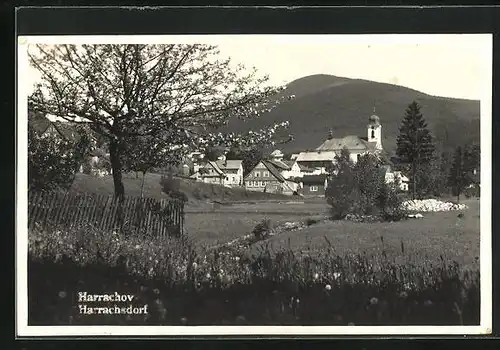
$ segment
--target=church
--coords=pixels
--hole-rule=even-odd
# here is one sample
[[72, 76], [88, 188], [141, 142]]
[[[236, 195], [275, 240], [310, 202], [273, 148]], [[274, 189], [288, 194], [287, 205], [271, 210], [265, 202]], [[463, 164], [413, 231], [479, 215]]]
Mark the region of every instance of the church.
[[379, 155], [385, 162], [390, 163], [385, 154], [382, 144], [382, 126], [380, 122], [380, 118], [376, 115], [374, 109], [374, 114], [368, 118], [367, 133], [367, 137], [362, 137], [354, 135], [349, 135], [342, 138], [334, 138], [331, 131], [330, 132], [327, 139], [318, 147], [313, 151], [300, 152], [296, 158], [297, 163], [302, 166], [319, 169], [321, 173], [326, 173], [326, 168], [333, 162], [335, 157], [340, 154], [340, 151], [345, 147], [350, 153], [351, 158], [355, 163], [361, 155], [369, 153]]

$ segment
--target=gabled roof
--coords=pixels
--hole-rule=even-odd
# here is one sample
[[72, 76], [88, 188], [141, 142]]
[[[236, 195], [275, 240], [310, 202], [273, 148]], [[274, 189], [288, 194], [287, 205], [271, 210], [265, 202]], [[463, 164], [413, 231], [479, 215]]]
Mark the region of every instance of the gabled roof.
[[262, 162], [273, 176], [278, 180], [281, 182], [285, 182], [285, 178], [281, 175], [278, 169], [271, 163], [269, 161], [263, 160]]
[[235, 170], [239, 169], [242, 164], [242, 160], [217, 160], [216, 162], [218, 166], [222, 171], [226, 169]]
[[[257, 165], [262, 163], [270, 173], [273, 177], [274, 177], [279, 181], [283, 183], [287, 180], [282, 176], [277, 168], [270, 162], [266, 160], [263, 160], [257, 164], [254, 168], [258, 166]], [[247, 178], [251, 175], [251, 171], [244, 177]]]
[[31, 128], [38, 133], [43, 134], [48, 128], [52, 123], [50, 120], [40, 113], [33, 112], [29, 112], [28, 125]]
[[367, 141], [360, 137], [355, 135], [349, 135], [342, 138], [336, 138], [328, 139], [315, 150], [328, 151], [340, 151], [345, 147], [351, 151], [360, 151], [375, 150], [376, 143]]
[[326, 179], [327, 179], [327, 175], [325, 174], [321, 174], [317, 175], [304, 175], [301, 179], [301, 181], [303, 184], [314, 185], [318, 184], [323, 185]]
[[275, 159], [269, 159], [268, 162], [272, 164], [277, 168], [281, 170], [290, 170], [291, 168], [291, 166], [290, 166], [283, 161], [282, 161]]
[[62, 138], [71, 141], [78, 141], [80, 138], [80, 134], [77, 128], [72, 124], [68, 122], [54, 121], [49, 120], [47, 117], [40, 113], [34, 112], [29, 112], [28, 125], [34, 130], [41, 135], [47, 132], [51, 126]]
[[78, 140], [80, 135], [79, 134], [75, 127], [67, 122], [54, 121], [56, 122], [52, 122], [52, 124], [57, 131], [58, 131], [60, 135], [68, 140], [74, 140], [74, 141]]
[[219, 175], [223, 176], [225, 175], [224, 172], [223, 172], [215, 161], [208, 161], [207, 164], [208, 165], [212, 167]]
[[315, 151], [303, 152], [299, 153], [299, 154], [296, 160], [297, 162], [318, 161], [332, 161], [335, 159], [336, 153], [335, 151], [324, 151], [318, 150], [320, 151]]

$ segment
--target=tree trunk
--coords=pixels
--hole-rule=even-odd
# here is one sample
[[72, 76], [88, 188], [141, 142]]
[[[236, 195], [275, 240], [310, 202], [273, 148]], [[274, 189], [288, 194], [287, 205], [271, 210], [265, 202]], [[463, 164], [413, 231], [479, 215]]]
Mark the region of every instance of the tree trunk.
[[120, 159], [119, 142], [120, 141], [112, 140], [109, 145], [110, 157], [114, 187], [114, 196], [119, 199], [123, 200], [125, 194], [124, 187], [122, 179], [122, 164]]
[[142, 199], [143, 197], [143, 192], [145, 180], [145, 172], [143, 172], [142, 182], [141, 184], [141, 188], [140, 195]]

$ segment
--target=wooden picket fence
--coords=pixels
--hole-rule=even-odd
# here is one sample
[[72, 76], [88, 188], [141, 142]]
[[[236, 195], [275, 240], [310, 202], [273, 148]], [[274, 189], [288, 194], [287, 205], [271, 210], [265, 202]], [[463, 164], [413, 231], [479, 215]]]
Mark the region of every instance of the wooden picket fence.
[[184, 202], [173, 199], [164, 199], [158, 200], [150, 198], [130, 197], [125, 197], [121, 203], [112, 196], [95, 195], [75, 193], [45, 192], [28, 192], [28, 221], [29, 227], [39, 226], [44, 227], [74, 227], [89, 224], [99, 229], [108, 231], [115, 230], [128, 233], [164, 236], [179, 236], [183, 234], [184, 216]]

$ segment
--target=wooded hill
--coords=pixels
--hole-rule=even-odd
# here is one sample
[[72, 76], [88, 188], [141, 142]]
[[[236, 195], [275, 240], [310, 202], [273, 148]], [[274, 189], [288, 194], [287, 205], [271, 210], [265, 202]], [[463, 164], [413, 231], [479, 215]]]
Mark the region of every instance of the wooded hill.
[[344, 78], [328, 75], [314, 75], [298, 79], [288, 84], [283, 94], [288, 96], [295, 95], [294, 99], [284, 101], [270, 112], [258, 118], [245, 121], [232, 120], [225, 129], [226, 131], [241, 132], [263, 128], [276, 122], [288, 120], [291, 124], [287, 133], [294, 135], [294, 141], [282, 146], [282, 150], [287, 153], [316, 148], [325, 140], [331, 128], [334, 137], [342, 137], [348, 135], [357, 135], [366, 137], [366, 128], [369, 116], [373, 114], [374, 106], [382, 124], [383, 145], [386, 151], [393, 153], [396, 147], [396, 140], [401, 122], [408, 105], [414, 100], [422, 106], [421, 110], [435, 139], [437, 148], [441, 150], [451, 151], [455, 146], [471, 142], [479, 143], [480, 131], [479, 125], [480, 113], [480, 101], [447, 98], [432, 96], [406, 87], [364, 80]]

